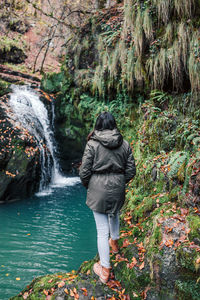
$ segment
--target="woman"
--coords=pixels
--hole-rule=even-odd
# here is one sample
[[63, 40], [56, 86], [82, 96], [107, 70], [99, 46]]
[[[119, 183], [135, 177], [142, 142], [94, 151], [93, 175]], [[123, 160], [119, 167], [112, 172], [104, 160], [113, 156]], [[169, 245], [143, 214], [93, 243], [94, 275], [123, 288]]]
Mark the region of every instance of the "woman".
[[131, 149], [127, 141], [125, 141], [117, 128], [116, 122], [113, 116], [108, 112], [102, 112], [97, 118], [94, 131], [89, 134], [80, 169], [80, 177], [83, 184], [87, 189], [87, 199], [86, 203], [93, 212], [97, 229], [97, 240], [100, 262], [94, 264], [93, 270], [104, 284], [109, 280], [110, 268], [109, 245], [111, 246], [113, 253], [118, 253], [118, 246], [117, 242], [119, 238], [119, 211], [124, 204], [125, 196], [125, 184], [127, 183], [135, 176], [136, 172], [135, 164]]

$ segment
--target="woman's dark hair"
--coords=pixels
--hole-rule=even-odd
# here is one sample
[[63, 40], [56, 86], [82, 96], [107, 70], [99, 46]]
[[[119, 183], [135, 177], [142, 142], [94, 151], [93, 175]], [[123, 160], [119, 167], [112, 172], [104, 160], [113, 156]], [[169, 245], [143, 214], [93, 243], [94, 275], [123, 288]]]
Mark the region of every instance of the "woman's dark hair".
[[95, 130], [102, 131], [106, 129], [113, 130], [113, 129], [118, 127], [117, 126], [115, 119], [111, 113], [107, 112], [103, 112], [97, 117], [96, 121], [95, 126], [93, 131], [90, 132], [87, 138], [87, 141], [89, 141]]
[[107, 112], [102, 112], [97, 118], [95, 125], [95, 130], [101, 131], [106, 129], [113, 130], [113, 129], [118, 127], [117, 126], [115, 119], [111, 113]]

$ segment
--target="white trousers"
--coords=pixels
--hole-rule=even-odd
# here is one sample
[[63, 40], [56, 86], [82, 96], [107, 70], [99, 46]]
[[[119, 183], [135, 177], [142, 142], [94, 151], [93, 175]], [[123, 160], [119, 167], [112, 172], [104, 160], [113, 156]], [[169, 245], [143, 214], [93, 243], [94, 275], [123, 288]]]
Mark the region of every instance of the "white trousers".
[[98, 213], [93, 211], [94, 217], [96, 223], [97, 233], [97, 243], [100, 260], [101, 265], [106, 268], [110, 268], [110, 258], [109, 251], [110, 253], [109, 246], [109, 238], [110, 236], [112, 240], [116, 240], [119, 239], [119, 215], [118, 213], [114, 215]]

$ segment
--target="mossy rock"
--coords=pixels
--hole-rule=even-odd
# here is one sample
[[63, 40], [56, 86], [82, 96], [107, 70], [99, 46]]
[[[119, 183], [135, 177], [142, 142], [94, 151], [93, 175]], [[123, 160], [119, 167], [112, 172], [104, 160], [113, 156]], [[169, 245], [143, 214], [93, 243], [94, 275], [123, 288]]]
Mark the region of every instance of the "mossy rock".
[[177, 249], [176, 254], [176, 255], [178, 262], [183, 269], [188, 270], [194, 273], [198, 272], [199, 263], [197, 266], [196, 262], [197, 258], [200, 258], [199, 254], [195, 250], [184, 246], [181, 246]]
[[185, 281], [177, 280], [176, 283], [175, 287], [177, 292], [178, 299], [185, 300], [191, 299], [192, 300], [199, 300], [200, 290], [200, 285], [199, 281], [193, 281], [191, 280]]
[[5, 81], [0, 79], [0, 97], [10, 92], [9, 85], [10, 87], [10, 83], [9, 83]]
[[189, 220], [189, 225], [191, 229], [191, 230], [189, 234], [189, 236], [191, 240], [195, 238], [195, 237], [199, 237], [200, 235], [200, 219], [198, 215], [194, 215], [190, 214], [187, 218], [188, 222]]
[[37, 190], [39, 186], [40, 174], [40, 166], [39, 157], [37, 154], [32, 157], [28, 157], [26, 153], [24, 148], [16, 147], [9, 158], [4, 170], [1, 170], [0, 183], [0, 201], [4, 202], [8, 201], [21, 199], [29, 196], [33, 194]]
[[6, 62], [18, 64], [23, 63], [27, 57], [23, 50], [15, 46], [11, 46], [9, 50], [5, 49], [0, 49], [0, 62]]

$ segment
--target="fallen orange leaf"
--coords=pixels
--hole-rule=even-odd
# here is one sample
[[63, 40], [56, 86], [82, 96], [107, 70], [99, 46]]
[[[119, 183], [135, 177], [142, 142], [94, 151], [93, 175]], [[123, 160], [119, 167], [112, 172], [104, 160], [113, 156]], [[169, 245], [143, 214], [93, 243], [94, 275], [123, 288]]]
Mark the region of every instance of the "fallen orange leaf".
[[69, 292], [67, 288], [65, 288], [64, 291], [66, 294], [69, 294]]
[[122, 248], [128, 247], [131, 243], [128, 239], [125, 239], [123, 242]]
[[133, 261], [129, 264], [127, 264], [127, 268], [132, 269], [137, 263], [137, 261], [135, 257], [133, 257], [132, 260]]
[[28, 292], [25, 292], [23, 295], [23, 299], [27, 299], [29, 295]]
[[86, 288], [81, 288], [82, 292], [83, 290], [83, 295], [86, 296], [88, 296], [88, 292]]
[[110, 300], [116, 300], [116, 297], [115, 299], [114, 295], [110, 298], [107, 299]]
[[137, 245], [138, 248], [143, 248], [143, 243], [142, 242], [138, 244]]
[[172, 241], [174, 240], [169, 240], [164, 243], [165, 245], [166, 246], [171, 248], [174, 242]]
[[196, 259], [196, 263], [199, 264], [200, 264], [200, 257]]
[[79, 299], [79, 294], [77, 292], [74, 297], [75, 299]]
[[58, 283], [58, 288], [62, 288], [65, 284], [65, 283], [66, 282], [62, 281]]
[[47, 290], [44, 289], [43, 292], [47, 297], [48, 295], [49, 294]]
[[126, 261], [128, 262], [128, 259], [121, 256], [119, 255], [121, 254], [117, 254], [116, 257], [115, 261], [117, 262]]
[[136, 263], [137, 265], [137, 261], [135, 257], [134, 258], [133, 256], [132, 261], [135, 265]]
[[139, 267], [140, 270], [144, 268], [144, 261]]
[[133, 297], [138, 297], [138, 296], [134, 291], [133, 293]]

